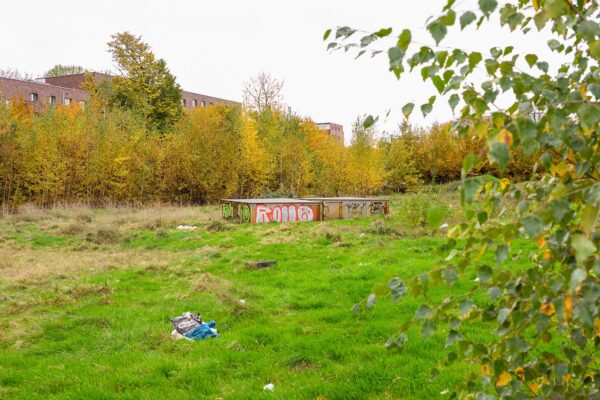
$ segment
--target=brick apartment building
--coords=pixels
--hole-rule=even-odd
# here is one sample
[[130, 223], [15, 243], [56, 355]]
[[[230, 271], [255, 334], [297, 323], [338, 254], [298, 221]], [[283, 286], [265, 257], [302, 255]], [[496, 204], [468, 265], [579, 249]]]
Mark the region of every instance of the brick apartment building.
[[342, 125], [328, 122], [326, 123], [318, 123], [316, 124], [319, 128], [320, 129], [326, 132], [327, 134], [343, 144], [344, 142], [344, 134], [343, 127]]
[[[39, 110], [48, 105], [56, 105], [61, 104], [68, 105], [74, 102], [83, 105], [89, 100], [90, 94], [81, 88], [81, 84], [84, 82], [86, 74], [76, 74], [41, 78], [35, 81], [26, 81], [0, 77], [0, 100], [7, 102], [12, 99], [21, 99], [30, 104], [37, 110]], [[215, 104], [238, 105], [241, 103], [233, 101], [182, 90], [182, 106], [187, 109], [191, 109], [197, 107], [204, 107]], [[110, 75], [96, 72], [92, 72], [93, 77], [98, 81], [104, 80], [113, 78]]]

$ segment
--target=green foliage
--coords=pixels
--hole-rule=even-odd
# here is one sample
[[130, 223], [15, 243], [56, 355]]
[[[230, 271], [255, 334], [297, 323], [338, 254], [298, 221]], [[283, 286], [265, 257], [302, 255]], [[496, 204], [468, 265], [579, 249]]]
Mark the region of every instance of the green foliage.
[[[598, 222], [600, 203], [600, 158], [598, 133], [600, 129], [600, 46], [597, 2], [555, 0], [507, 1], [499, 9], [497, 0], [479, 0], [479, 10], [461, 14], [459, 30], [477, 21], [476, 30], [495, 21], [527, 36], [532, 28], [547, 29], [553, 37], [546, 44], [567, 61], [555, 71], [536, 54], [516, 55], [512, 46], [491, 48], [488, 56], [459, 49], [439, 50], [425, 46], [418, 49], [403, 48], [406, 58], [394, 59], [393, 70], [421, 68], [423, 80], [429, 80], [440, 95], [449, 96], [448, 102], [453, 109], [460, 105], [459, 114], [451, 128], [459, 136], [474, 134], [486, 142], [485, 153], [502, 174], [516, 158], [542, 154], [534, 169], [533, 180], [524, 184], [515, 184], [509, 180], [476, 175], [481, 172], [481, 162], [473, 150], [465, 160], [461, 174], [464, 222], [449, 229], [446, 248], [451, 253], [440, 267], [426, 274], [405, 278], [402, 282], [414, 296], [426, 294], [430, 284], [443, 282], [451, 286], [462, 276], [478, 271], [479, 281], [465, 289], [462, 297], [452, 296], [440, 303], [423, 305], [412, 320], [404, 324], [401, 332], [390, 339], [389, 345], [400, 349], [408, 344], [406, 330], [414, 325], [421, 326], [425, 337], [445, 326], [448, 364], [463, 358], [481, 363], [480, 373], [466, 376], [463, 386], [451, 389], [452, 396], [486, 399], [556, 398], [585, 399], [599, 397], [598, 348], [600, 344], [600, 267]], [[438, 44], [455, 24], [454, 1], [450, 0], [439, 17], [433, 18], [426, 28]], [[529, 254], [527, 267], [520, 270], [508, 270], [501, 266], [519, 255], [514, 245], [523, 237], [536, 246]], [[492, 324], [486, 336], [472, 335], [469, 326], [476, 321]], [[485, 67], [487, 78], [482, 84], [473, 84], [472, 73], [478, 65]], [[334, 48], [349, 48], [350, 36], [340, 35]], [[511, 101], [506, 108], [489, 107], [500, 96]], [[424, 115], [430, 113], [437, 95], [420, 107]], [[397, 298], [398, 278], [390, 283], [390, 295]], [[532, 168], [517, 162], [520, 171]], [[495, 263], [488, 261], [487, 254], [494, 254]], [[507, 215], [511, 203], [517, 212]]]
[[54, 77], [58, 76], [67, 75], [80, 74], [86, 72], [84, 68], [80, 66], [70, 65], [65, 65], [57, 64], [47, 71], [45, 72], [44, 77]]
[[109, 100], [110, 106], [122, 109], [130, 109], [142, 116], [150, 128], [163, 132], [169, 130], [178, 120], [182, 114], [181, 98], [181, 87], [177, 83], [175, 77], [168, 69], [163, 59], [156, 59], [148, 44], [144, 43], [141, 39], [127, 32], [114, 34], [108, 44], [109, 50], [121, 75], [113, 78], [111, 82], [111, 96]]

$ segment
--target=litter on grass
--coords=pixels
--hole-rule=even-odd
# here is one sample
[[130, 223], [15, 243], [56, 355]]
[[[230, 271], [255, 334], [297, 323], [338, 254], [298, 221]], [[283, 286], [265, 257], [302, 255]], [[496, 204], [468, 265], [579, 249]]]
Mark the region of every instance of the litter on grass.
[[269, 266], [277, 264], [277, 260], [261, 260], [257, 261], [250, 261], [246, 262], [246, 265], [251, 269], [261, 269], [269, 267]]
[[270, 392], [274, 391], [274, 384], [270, 383], [265, 385], [264, 384], [263, 390], [266, 391], [272, 391]]
[[171, 334], [174, 339], [200, 340], [209, 337], [217, 337], [218, 335], [215, 321], [211, 321], [207, 323], [202, 320], [200, 315], [188, 312], [186, 312], [179, 316], [170, 319], [174, 329]]
[[175, 228], [179, 230], [183, 230], [190, 231], [197, 230], [198, 228], [194, 226], [184, 225], [180, 225]]

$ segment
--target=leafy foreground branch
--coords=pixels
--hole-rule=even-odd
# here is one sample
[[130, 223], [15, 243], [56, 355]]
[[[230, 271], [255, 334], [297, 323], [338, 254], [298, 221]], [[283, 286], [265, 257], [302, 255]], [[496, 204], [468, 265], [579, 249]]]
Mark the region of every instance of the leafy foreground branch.
[[[516, 185], [505, 179], [491, 180], [471, 173], [483, 160], [471, 154], [463, 161], [461, 194], [466, 222], [449, 229], [446, 247], [450, 252], [445, 265], [429, 273], [407, 279], [393, 278], [384, 290], [379, 289], [353, 308], [357, 311], [374, 307], [376, 296], [389, 294], [395, 302], [409, 294], [426, 297], [429, 285], [443, 282], [451, 285], [475, 269], [478, 280], [463, 297], [448, 297], [439, 304], [422, 304], [412, 319], [402, 325], [399, 333], [388, 341], [388, 346], [401, 349], [408, 339], [407, 330], [416, 323], [427, 338], [440, 328], [447, 332], [448, 364], [460, 358], [480, 363], [480, 374], [469, 376], [464, 385], [450, 390], [451, 397], [486, 399], [550, 398], [555, 399], [600, 399], [600, 366], [598, 362], [600, 339], [600, 269], [598, 220], [600, 199], [598, 136], [600, 116], [600, 27], [597, 1], [555, 0], [509, 1], [499, 8], [496, 0], [479, 0], [477, 12], [467, 11], [458, 17], [450, 0], [439, 15], [426, 26], [437, 45], [452, 27], [466, 29], [473, 24], [480, 30], [497, 13], [501, 25], [528, 35], [532, 29], [549, 28], [553, 36], [546, 44], [568, 61], [551, 73], [549, 64], [534, 54], [516, 55], [512, 46], [491, 48], [489, 57], [460, 49], [440, 50], [427, 46], [413, 47], [410, 30], [403, 30], [387, 52], [391, 70], [399, 79], [406, 70], [420, 69], [423, 80], [430, 81], [438, 92], [419, 108], [425, 116], [431, 111], [438, 97], [446, 97], [451, 108], [459, 113], [452, 127], [460, 134], [473, 131], [488, 143], [487, 159], [503, 170], [516, 151], [541, 154], [540, 162], [534, 166], [540, 178], [524, 185]], [[351, 42], [358, 30], [340, 26], [331, 42], [332, 30], [325, 33], [324, 40], [330, 40], [329, 49], [358, 50], [357, 57], [367, 52], [377, 53], [372, 44], [392, 38], [392, 28], [385, 28]], [[515, 255], [514, 245], [518, 239], [530, 241], [529, 268], [516, 271], [503, 265]], [[465, 330], [467, 322], [481, 321], [489, 327], [492, 339], [469, 336]], [[484, 70], [487, 80], [476, 86], [470, 79], [475, 69]], [[516, 205], [515, 217], [505, 216], [507, 200]], [[500, 97], [511, 100], [507, 108], [495, 107], [495, 100]], [[407, 119], [412, 112], [415, 103], [407, 103], [402, 110]], [[482, 292], [488, 295], [484, 302], [474, 295]], [[431, 212], [430, 219], [440, 223], [439, 215]], [[487, 261], [493, 254], [496, 263]]]

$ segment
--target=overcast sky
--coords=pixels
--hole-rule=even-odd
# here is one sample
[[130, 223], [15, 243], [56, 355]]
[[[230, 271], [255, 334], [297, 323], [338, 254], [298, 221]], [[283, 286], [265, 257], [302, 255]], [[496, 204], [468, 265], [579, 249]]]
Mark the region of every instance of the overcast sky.
[[[343, 124], [348, 142], [352, 123], [360, 114], [384, 114], [391, 108], [390, 117], [378, 124], [379, 131], [393, 131], [401, 118], [400, 108], [408, 101], [424, 102], [435, 91], [430, 83], [424, 84], [418, 74], [406, 75], [398, 82], [387, 69], [387, 56], [354, 60], [353, 54], [327, 53], [322, 37], [325, 29], [345, 25], [368, 30], [391, 27], [398, 33], [404, 28], [413, 29], [413, 39], [427, 43], [434, 43], [425, 29], [426, 18], [439, 12], [446, 2], [437, 0], [409, 1], [304, 0], [291, 2], [279, 0], [195, 1], [119, 0], [88, 1], [74, 0], [15, 0], [2, 2], [3, 22], [0, 27], [0, 69], [13, 68], [38, 75], [56, 64], [71, 64], [94, 70], [114, 69], [106, 44], [113, 33], [127, 31], [142, 36], [159, 58], [164, 58], [184, 89], [209, 95], [241, 101], [243, 83], [258, 72], [265, 71], [285, 81], [283, 94], [287, 104], [300, 115], [310, 117], [317, 122], [335, 122]], [[521, 52], [535, 52], [553, 61], [544, 44], [548, 37], [535, 36], [526, 39], [494, 26], [475, 32], [472, 27], [461, 34], [452, 34], [441, 44], [488, 53], [490, 46], [511, 44]], [[420, 125], [449, 119], [452, 115], [444, 101], [425, 120], [416, 109], [411, 120]], [[458, 0], [458, 10], [476, 9], [477, 0]]]

